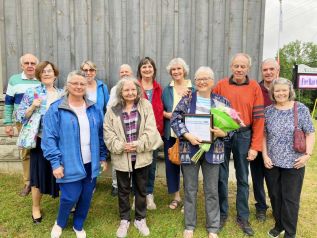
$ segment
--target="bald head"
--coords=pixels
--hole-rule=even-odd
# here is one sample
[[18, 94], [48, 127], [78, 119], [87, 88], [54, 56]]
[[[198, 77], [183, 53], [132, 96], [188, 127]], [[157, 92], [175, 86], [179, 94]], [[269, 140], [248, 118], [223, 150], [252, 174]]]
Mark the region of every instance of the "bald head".
[[129, 77], [133, 76], [133, 72], [131, 66], [127, 64], [122, 64], [120, 67], [119, 71], [119, 75], [120, 79], [124, 78], [125, 77]]

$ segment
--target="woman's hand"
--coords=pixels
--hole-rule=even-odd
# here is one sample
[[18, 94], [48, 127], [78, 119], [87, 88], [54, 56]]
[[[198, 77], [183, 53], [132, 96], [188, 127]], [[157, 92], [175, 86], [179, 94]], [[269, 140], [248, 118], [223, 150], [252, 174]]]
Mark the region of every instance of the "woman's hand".
[[136, 143], [132, 143], [134, 142], [130, 143], [126, 143], [124, 147], [124, 151], [128, 153], [135, 152], [136, 152], [137, 147]]
[[53, 174], [56, 179], [60, 179], [60, 178], [64, 177], [64, 172], [63, 174], [64, 168], [61, 166], [59, 167], [58, 168], [53, 170]]
[[273, 168], [273, 164], [271, 160], [268, 156], [263, 156], [264, 164], [264, 166], [268, 169], [272, 169]]
[[172, 112], [168, 112], [164, 111], [163, 114], [164, 118], [169, 119], [171, 119], [172, 115]]
[[210, 128], [210, 131], [215, 134], [213, 135], [216, 137], [225, 137], [229, 134], [228, 133], [224, 131], [217, 127], [213, 127], [215, 128]]
[[102, 167], [102, 171], [100, 172], [105, 172], [107, 169], [108, 168], [107, 163], [104, 159], [103, 161], [100, 161], [100, 166]]
[[192, 145], [200, 145], [202, 141], [202, 140], [190, 133], [185, 133], [184, 136]]
[[301, 169], [299, 168], [305, 167], [305, 166], [307, 162], [310, 158], [310, 155], [305, 155], [307, 154], [300, 156], [299, 158], [295, 159], [295, 162], [293, 167], [296, 169]]
[[187, 96], [191, 93], [191, 89], [186, 88], [186, 89], [183, 90], [180, 94], [182, 97]]
[[43, 101], [39, 98], [35, 99], [34, 98], [32, 105], [31, 105], [34, 109], [41, 106], [41, 101]]

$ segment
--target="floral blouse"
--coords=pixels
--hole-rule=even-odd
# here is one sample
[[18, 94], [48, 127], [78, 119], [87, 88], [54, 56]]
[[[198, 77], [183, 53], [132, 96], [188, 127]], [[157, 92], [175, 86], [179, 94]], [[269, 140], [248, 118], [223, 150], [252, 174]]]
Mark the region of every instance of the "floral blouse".
[[[277, 167], [286, 168], [293, 168], [296, 159], [302, 155], [302, 153], [295, 152], [293, 148], [294, 121], [294, 109], [283, 110], [277, 109], [273, 104], [265, 108], [265, 128], [267, 148], [268, 155], [272, 161], [273, 165]], [[298, 128], [302, 129], [306, 133], [312, 133], [315, 131], [309, 110], [303, 103], [297, 102], [298, 112]]]

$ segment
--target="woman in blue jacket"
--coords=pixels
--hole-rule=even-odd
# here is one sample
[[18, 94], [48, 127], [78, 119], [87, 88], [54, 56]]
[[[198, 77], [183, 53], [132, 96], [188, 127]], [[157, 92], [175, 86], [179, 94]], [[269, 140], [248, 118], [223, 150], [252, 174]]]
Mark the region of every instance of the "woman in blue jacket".
[[87, 216], [96, 182], [96, 178], [99, 174], [100, 164], [106, 169], [106, 164], [105, 160], [106, 154], [106, 148], [103, 139], [103, 115], [96, 105], [85, 97], [87, 85], [87, 79], [78, 71], [74, 71], [68, 74], [66, 85], [66, 95], [62, 98], [51, 105], [44, 118], [43, 137], [41, 145], [45, 158], [50, 161], [56, 181], [59, 184], [61, 193], [59, 210], [57, 220], [52, 229], [51, 234], [51, 238], [56, 238], [60, 237], [62, 233], [62, 229], [66, 227], [67, 221], [72, 208], [76, 203], [76, 208], [73, 220], [73, 229], [78, 237], [85, 238], [86, 234], [83, 228], [83, 224]]
[[96, 64], [90, 60], [86, 60], [81, 64], [80, 68], [81, 70], [84, 74], [87, 80], [87, 84], [86, 95], [88, 99], [96, 103], [96, 104], [100, 109], [103, 113], [103, 115], [104, 115], [106, 111], [106, 107], [109, 99], [109, 94], [107, 86], [103, 81], [96, 79], [97, 69]]

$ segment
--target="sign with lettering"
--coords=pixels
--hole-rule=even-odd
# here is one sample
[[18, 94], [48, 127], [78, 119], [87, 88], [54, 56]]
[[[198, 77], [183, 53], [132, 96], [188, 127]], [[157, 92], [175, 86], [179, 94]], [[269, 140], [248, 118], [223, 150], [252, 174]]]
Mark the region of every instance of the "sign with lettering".
[[295, 88], [302, 89], [317, 89], [317, 68], [313, 68], [303, 64], [301, 64], [295, 66], [295, 76], [296, 74], [295, 80], [296, 80], [295, 84]]

